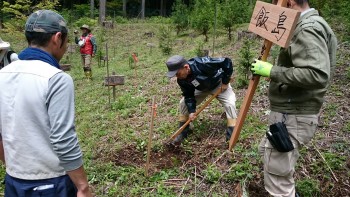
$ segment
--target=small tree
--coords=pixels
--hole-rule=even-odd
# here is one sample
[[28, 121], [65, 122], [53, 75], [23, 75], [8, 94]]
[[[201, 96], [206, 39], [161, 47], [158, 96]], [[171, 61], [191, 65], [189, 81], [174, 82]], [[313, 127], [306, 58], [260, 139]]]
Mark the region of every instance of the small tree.
[[164, 55], [169, 55], [171, 53], [173, 44], [174, 44], [174, 37], [172, 36], [172, 32], [170, 28], [167, 26], [164, 25], [160, 27], [159, 32], [159, 46], [161, 49]]
[[250, 9], [251, 9], [248, 3], [249, 2], [243, 2], [240, 0], [226, 0], [221, 4], [220, 8], [219, 17], [219, 24], [225, 28], [228, 32], [228, 37], [231, 42], [232, 38], [232, 34], [235, 25], [244, 23], [249, 22], [250, 18]]
[[175, 24], [177, 35], [182, 31], [188, 28], [189, 24], [189, 10], [186, 4], [183, 3], [183, 0], [176, 0], [175, 4], [173, 6], [172, 10], [173, 10], [171, 18], [174, 24]]
[[208, 33], [213, 23], [214, 19], [214, 1], [216, 0], [195, 0], [194, 9], [192, 12], [191, 16], [191, 20], [193, 28], [201, 32], [201, 34], [205, 36], [205, 42], [209, 41], [208, 40]]
[[254, 55], [252, 47], [252, 43], [250, 40], [246, 39], [244, 39], [242, 48], [238, 51], [239, 57], [238, 62], [236, 75], [235, 80], [236, 78], [236, 83], [235, 83], [238, 88], [243, 88], [247, 86], [249, 81], [248, 78], [250, 70], [251, 63], [253, 62]]

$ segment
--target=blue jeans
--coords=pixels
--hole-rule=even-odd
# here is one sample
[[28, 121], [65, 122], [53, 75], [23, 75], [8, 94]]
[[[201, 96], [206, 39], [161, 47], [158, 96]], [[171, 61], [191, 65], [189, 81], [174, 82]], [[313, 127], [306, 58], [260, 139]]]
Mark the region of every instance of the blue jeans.
[[68, 175], [58, 177], [49, 179], [35, 180], [25, 180], [12, 177], [6, 173], [5, 180], [5, 197], [77, 197], [77, 190], [74, 184]]

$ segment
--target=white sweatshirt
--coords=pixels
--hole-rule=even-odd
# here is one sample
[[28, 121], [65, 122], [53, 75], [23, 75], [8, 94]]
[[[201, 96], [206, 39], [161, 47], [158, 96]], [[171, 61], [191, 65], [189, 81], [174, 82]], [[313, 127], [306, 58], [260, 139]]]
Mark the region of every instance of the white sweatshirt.
[[74, 87], [72, 78], [67, 74], [56, 68], [44, 62], [37, 60], [18, 60], [0, 70], [0, 133], [2, 137], [4, 149], [6, 165], [6, 172], [11, 176], [22, 179], [32, 180], [52, 178], [64, 175], [68, 171], [74, 170], [78, 168], [82, 165], [82, 156], [75, 130], [74, 123]]

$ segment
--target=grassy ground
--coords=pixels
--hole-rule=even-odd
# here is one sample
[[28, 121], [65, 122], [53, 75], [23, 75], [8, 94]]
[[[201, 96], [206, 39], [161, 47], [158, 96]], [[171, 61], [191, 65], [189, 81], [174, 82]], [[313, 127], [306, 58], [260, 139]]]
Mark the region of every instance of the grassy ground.
[[[117, 24], [114, 29], [103, 30], [96, 27], [93, 31], [98, 40], [99, 49], [104, 57], [108, 49], [109, 62], [100, 61], [96, 58], [93, 62], [93, 81], [85, 80], [78, 50], [74, 48], [65, 56], [61, 63], [70, 63], [72, 67], [68, 73], [74, 78], [76, 98], [76, 128], [84, 155], [84, 163], [92, 189], [96, 196], [231, 196], [244, 195], [255, 196], [268, 196], [263, 187], [262, 163], [257, 151], [257, 146], [267, 127], [266, 119], [269, 107], [266, 91], [267, 81], [261, 80], [239, 140], [233, 152], [228, 152], [224, 134], [225, 130], [225, 120], [222, 108], [215, 99], [194, 123], [194, 130], [188, 140], [179, 149], [170, 149], [162, 144], [177, 129], [178, 103], [182, 95], [176, 81], [165, 78], [166, 68], [164, 63], [170, 55], [163, 55], [158, 45], [160, 22], [149, 21], [129, 24]], [[340, 41], [336, 73], [321, 114], [320, 124], [315, 138], [302, 152], [295, 174], [298, 190], [302, 196], [348, 196], [350, 192], [349, 174], [350, 162], [349, 156], [350, 134], [349, 90], [350, 86], [349, 67], [349, 42]], [[203, 43], [204, 37], [189, 30], [175, 38], [172, 54], [180, 54], [188, 58], [195, 56], [199, 48], [213, 51], [213, 36], [208, 43]], [[229, 42], [224, 32], [219, 31], [215, 43], [214, 56], [227, 56], [238, 62], [238, 52], [242, 45], [242, 40], [237, 40], [236, 35], [233, 41]], [[151, 112], [151, 101], [154, 96], [157, 106], [157, 115], [154, 121], [149, 176], [145, 176], [145, 168]], [[110, 75], [113, 71], [118, 75], [125, 75], [125, 84], [115, 87], [117, 98], [113, 98], [112, 87], [103, 86], [104, 78], [107, 74], [107, 67]], [[25, 47], [24, 37], [20, 34], [1, 34], [3, 40], [10, 41], [17, 52]], [[245, 94], [245, 89], [235, 88], [238, 110]], [[254, 53], [259, 54], [261, 39], [252, 39]], [[135, 65], [129, 62], [130, 53], [137, 53], [139, 62]], [[157, 47], [150, 47], [152, 42]], [[2, 175], [5, 167], [1, 167]]]

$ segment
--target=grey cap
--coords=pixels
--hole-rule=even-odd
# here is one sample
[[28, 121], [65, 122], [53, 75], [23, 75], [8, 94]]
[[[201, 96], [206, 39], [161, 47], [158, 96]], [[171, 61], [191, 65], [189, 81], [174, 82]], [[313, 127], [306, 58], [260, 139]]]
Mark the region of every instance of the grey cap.
[[62, 16], [57, 13], [50, 10], [38, 10], [30, 15], [27, 20], [25, 26], [25, 31], [30, 32], [52, 33], [60, 32], [64, 33], [68, 33], [67, 25], [66, 22]]
[[186, 59], [182, 56], [178, 55], [174, 55], [168, 59], [166, 63], [168, 70], [167, 77], [171, 78], [175, 76], [179, 69], [183, 67], [184, 65], [188, 63]]

